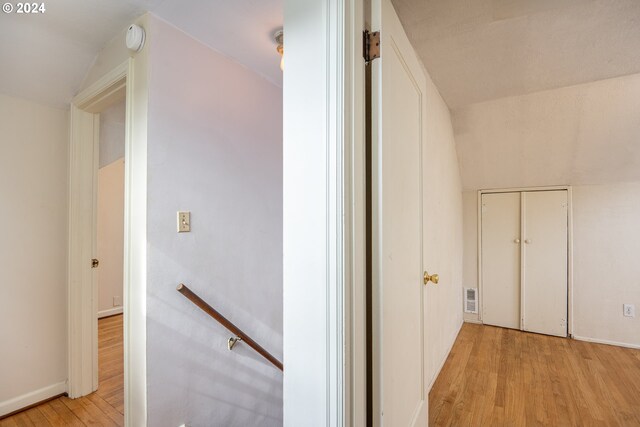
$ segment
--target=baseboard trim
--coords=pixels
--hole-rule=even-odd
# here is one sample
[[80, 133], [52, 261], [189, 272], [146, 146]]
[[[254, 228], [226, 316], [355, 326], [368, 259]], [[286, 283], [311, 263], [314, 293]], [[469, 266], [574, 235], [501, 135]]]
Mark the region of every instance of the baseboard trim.
[[483, 324], [483, 322], [477, 319], [464, 319], [464, 322], [468, 323], [477, 324]]
[[581, 341], [596, 343], [601, 344], [610, 345], [628, 348], [636, 349], [640, 349], [640, 344], [633, 344], [600, 339], [595, 338], [578, 336], [574, 334], [571, 338]]
[[452, 349], [464, 323], [464, 319], [459, 325], [455, 334], [453, 334], [453, 337], [444, 356], [441, 361], [437, 370], [434, 375], [431, 379], [429, 384], [427, 388], [427, 394], [430, 392], [442, 369]]
[[0, 418], [3, 418], [12, 414], [28, 408], [34, 405], [62, 395], [66, 394], [67, 390], [67, 386], [66, 381], [64, 381], [22, 395], [12, 399], [0, 402]]
[[108, 317], [111, 316], [123, 313], [123, 307], [121, 306], [119, 307], [115, 307], [111, 309], [103, 310], [98, 312], [98, 318]]

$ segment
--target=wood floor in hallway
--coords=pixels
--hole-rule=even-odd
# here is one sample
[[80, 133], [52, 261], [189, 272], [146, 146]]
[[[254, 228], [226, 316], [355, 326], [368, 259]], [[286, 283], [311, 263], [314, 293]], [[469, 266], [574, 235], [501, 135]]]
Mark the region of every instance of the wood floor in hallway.
[[442, 370], [429, 395], [429, 426], [436, 426], [625, 426], [640, 426], [640, 350], [584, 342], [488, 326], [465, 323]]
[[39, 427], [58, 426], [124, 426], [123, 350], [123, 315], [118, 315], [99, 320], [99, 387], [97, 391], [87, 396], [73, 400], [66, 397], [61, 397], [42, 404], [4, 419], [0, 420], [0, 427], [33, 426]]

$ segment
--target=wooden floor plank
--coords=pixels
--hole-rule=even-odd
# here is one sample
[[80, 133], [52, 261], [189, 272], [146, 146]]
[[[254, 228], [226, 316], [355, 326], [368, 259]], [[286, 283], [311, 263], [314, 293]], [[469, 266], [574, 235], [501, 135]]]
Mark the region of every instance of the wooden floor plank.
[[41, 427], [51, 427], [51, 424], [37, 406], [26, 411], [24, 412], [30, 420], [35, 426]]
[[64, 420], [62, 416], [61, 417], [49, 403], [45, 403], [38, 407], [45, 417], [50, 424], [54, 427], [58, 427], [67, 425]]
[[584, 342], [482, 325], [465, 323], [440, 374], [429, 393], [429, 426], [621, 426], [625, 427], [640, 426], [640, 350]]
[[89, 426], [120, 427], [124, 426], [124, 388], [123, 365], [123, 315], [118, 315], [98, 320], [99, 357], [99, 388], [95, 393], [78, 399], [70, 399], [66, 397], [61, 397], [0, 420], [0, 427], [50, 427], [65, 426], [78, 427]]
[[75, 427], [85, 426], [76, 415], [71, 411], [62, 403], [61, 399], [57, 399], [49, 403], [54, 410], [64, 421], [63, 425], [67, 425]]

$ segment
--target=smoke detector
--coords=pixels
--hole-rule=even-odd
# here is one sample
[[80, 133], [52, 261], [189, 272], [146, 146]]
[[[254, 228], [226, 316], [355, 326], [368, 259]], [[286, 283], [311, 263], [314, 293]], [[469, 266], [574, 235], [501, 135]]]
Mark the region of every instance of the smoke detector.
[[145, 40], [145, 32], [143, 28], [135, 24], [131, 24], [128, 29], [126, 36], [126, 45], [128, 49], [134, 52], [139, 52], [143, 48]]

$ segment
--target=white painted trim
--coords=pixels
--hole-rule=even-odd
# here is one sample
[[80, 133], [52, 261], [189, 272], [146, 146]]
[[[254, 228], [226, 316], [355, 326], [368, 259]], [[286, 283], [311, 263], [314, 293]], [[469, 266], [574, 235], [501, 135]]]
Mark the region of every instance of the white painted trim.
[[[287, 64], [284, 71], [283, 100], [284, 108], [283, 180], [284, 250], [283, 277], [284, 299], [284, 355], [287, 372], [284, 376], [284, 425], [289, 426], [305, 425], [311, 418], [317, 425], [334, 426], [347, 425], [352, 412], [350, 408], [350, 378], [354, 371], [350, 352], [352, 319], [351, 293], [357, 288], [351, 285], [355, 274], [363, 274], [355, 267], [360, 258], [351, 245], [356, 244], [358, 220], [351, 221], [353, 198], [351, 177], [356, 171], [351, 169], [353, 147], [353, 117], [350, 55], [352, 51], [349, 16], [353, 0], [285, 0], [284, 13], [287, 30]], [[311, 63], [318, 63], [318, 67], [307, 67]]]
[[124, 326], [124, 386], [125, 426], [130, 427], [147, 426], [146, 325], [147, 259], [147, 144], [148, 118], [148, 76], [149, 70], [148, 53], [151, 40], [146, 15], [135, 23], [147, 29], [147, 41], [144, 48], [128, 61], [126, 96], [125, 151], [124, 263], [123, 291]]
[[64, 393], [66, 392], [66, 381], [57, 383], [42, 388], [2, 402], [0, 402], [0, 416], [8, 414], [22, 409], [34, 404]]
[[125, 61], [114, 69], [109, 72], [89, 87], [84, 90], [74, 97], [72, 101], [73, 105], [82, 110], [92, 113], [97, 113], [101, 111], [105, 102], [112, 102], [114, 96], [119, 98], [122, 97], [122, 91], [126, 85], [126, 79], [129, 69], [129, 61]]
[[95, 258], [97, 251], [96, 233], [97, 227], [97, 196], [99, 125], [99, 111], [123, 96], [123, 91], [127, 84], [127, 76], [130, 64], [127, 60], [76, 96], [71, 102], [70, 123], [69, 199], [68, 320], [68, 392], [71, 399], [94, 392], [98, 386], [97, 288], [96, 271], [89, 267], [91, 258]]
[[[98, 252], [97, 247], [98, 205], [99, 150], [100, 132], [100, 113], [94, 115], [93, 155], [92, 164], [92, 203], [91, 210], [92, 214], [91, 221], [91, 248], [92, 258], [97, 256]], [[91, 275], [92, 287], [91, 294], [92, 298], [90, 308], [92, 317], [91, 328], [91, 338], [92, 358], [91, 362], [92, 372], [91, 382], [93, 391], [97, 390], [99, 377], [98, 332], [98, 318], [97, 318], [99, 294], [98, 285], [98, 273], [96, 269], [90, 269]], [[126, 84], [126, 78], [123, 84]]]
[[568, 244], [567, 248], [568, 252], [568, 264], [567, 268], [568, 280], [567, 287], [568, 285], [567, 306], [567, 319], [568, 323], [567, 328], [567, 333], [569, 337], [571, 337], [574, 329], [573, 306], [573, 276], [574, 278], [573, 269], [573, 211], [572, 190], [572, 186], [567, 186], [567, 204], [568, 226], [567, 230], [568, 236]]
[[545, 191], [564, 190], [568, 190], [572, 186], [565, 186], [559, 185], [561, 186], [533, 187], [518, 187], [499, 189], [486, 189], [478, 190], [479, 194], [504, 193], [515, 192], [522, 192]]
[[478, 276], [477, 281], [478, 303], [478, 319], [480, 323], [483, 323], [482, 319], [483, 313], [482, 276], [482, 253], [481, 249], [482, 245], [482, 232], [481, 228], [482, 216], [482, 191], [477, 191], [477, 212], [476, 216], [477, 242], [477, 272]]
[[344, 88], [345, 120], [343, 129], [345, 133], [344, 158], [345, 190], [344, 199], [345, 221], [345, 275], [347, 279], [345, 283], [345, 308], [344, 312], [345, 326], [345, 399], [344, 415], [345, 425], [357, 426], [366, 424], [366, 196], [365, 95], [365, 67], [363, 56], [362, 33], [364, 29], [364, 7], [363, 0], [352, 0], [345, 3], [344, 20]]
[[328, 114], [326, 139], [327, 159], [327, 192], [328, 198], [326, 208], [328, 232], [327, 239], [327, 314], [326, 323], [328, 343], [327, 365], [328, 401], [326, 412], [329, 425], [344, 426], [346, 421], [346, 388], [347, 384], [345, 351], [347, 331], [345, 298], [350, 279], [347, 274], [349, 267], [347, 240], [350, 226], [345, 219], [346, 207], [346, 197], [349, 168], [345, 161], [350, 135], [344, 124], [350, 122], [350, 117], [344, 116], [348, 110], [344, 91], [345, 77], [345, 27], [344, 16], [347, 0], [338, 0], [325, 3], [328, 19], [327, 34], [327, 67], [326, 94]]
[[120, 307], [116, 307], [100, 311], [99, 310], [97, 315], [98, 319], [105, 317], [111, 316], [123, 313], [123, 306], [118, 306]]
[[[477, 195], [477, 250], [479, 307], [478, 320], [482, 323], [483, 300], [482, 271], [482, 242], [481, 238], [482, 234], [482, 194], [517, 192], [550, 191], [567, 190], [567, 211], [568, 221], [567, 236], [568, 242], [567, 297], [568, 304], [567, 307], [567, 336], [571, 337], [574, 329], [573, 308], [573, 217], [572, 186], [549, 186], [547, 187], [519, 187], [503, 189], [494, 189], [478, 190]], [[521, 215], [524, 215], [523, 211], [525, 206], [521, 205]], [[520, 307], [524, 307], [523, 301]], [[521, 330], [523, 329], [521, 319]], [[523, 266], [523, 261], [521, 258], [521, 263]]]
[[[427, 402], [428, 400], [428, 394], [431, 390], [449, 356], [457, 338], [465, 321], [463, 320], [459, 325], [456, 333], [453, 338], [449, 344], [446, 352], [439, 364], [439, 366], [432, 378], [431, 378], [427, 388]], [[481, 323], [479, 322], [469, 322], [472, 323]]]
[[[97, 174], [96, 154], [80, 142], [92, 138], [86, 130], [82, 133], [82, 124], [87, 125], [90, 116], [95, 121], [101, 108], [122, 97], [123, 87], [126, 92], [125, 155], [124, 270], [123, 284], [124, 340], [124, 385], [125, 425], [131, 427], [146, 426], [146, 261], [147, 179], [148, 52], [148, 42], [144, 48], [73, 99], [71, 107], [69, 233], [69, 311], [68, 320], [69, 370], [69, 396], [75, 398], [91, 392], [93, 377], [97, 378], [97, 307], [93, 302], [97, 301], [97, 291], [90, 283], [91, 272], [87, 273], [86, 265], [92, 257], [91, 250], [96, 228], [92, 224], [95, 213], [95, 183], [91, 182]], [[147, 15], [135, 22], [147, 28]], [[95, 126], [93, 139], [96, 143]]]
[[[68, 293], [68, 392], [71, 399], [94, 392], [98, 388], [97, 285], [97, 272], [90, 267], [91, 259], [96, 257], [97, 249], [96, 233], [97, 227], [97, 198], [99, 139], [99, 114], [85, 110], [86, 106], [95, 105], [94, 101], [103, 103], [113, 93], [112, 88], [126, 86], [126, 74], [113, 72], [108, 75], [117, 81], [101, 79], [72, 100], [70, 116], [69, 203], [69, 248], [68, 271], [69, 276]], [[126, 63], [117, 68], [122, 69]]]
[[576, 340], [594, 343], [609, 345], [628, 348], [636, 349], [640, 349], [640, 344], [634, 344], [614, 341], [589, 337], [585, 337], [573, 335], [572, 338]]
[[525, 236], [528, 236], [526, 216], [525, 216], [527, 204], [525, 192], [519, 192], [520, 204], [520, 234], [521, 244], [519, 245], [520, 253], [520, 308], [519, 312], [520, 320], [519, 324], [521, 331], [525, 331], [526, 301], [525, 297], [526, 291], [526, 258], [527, 246], [524, 242]]

